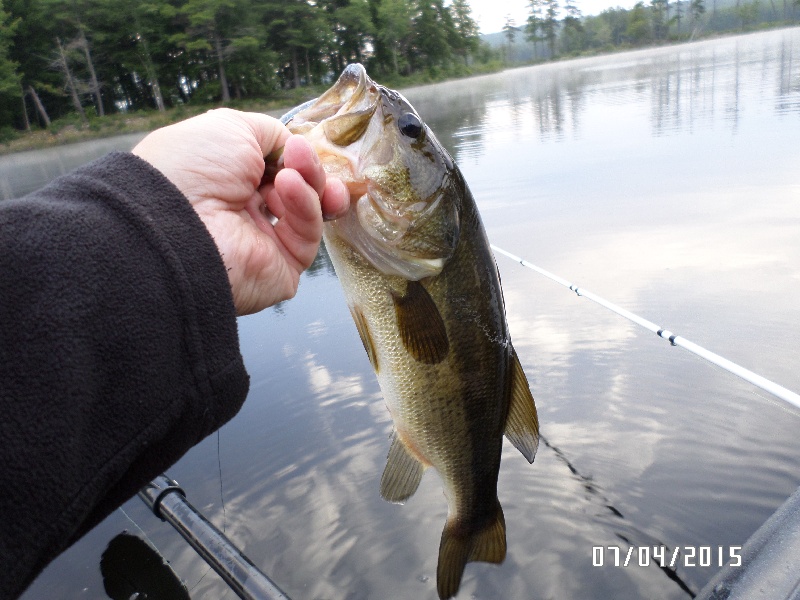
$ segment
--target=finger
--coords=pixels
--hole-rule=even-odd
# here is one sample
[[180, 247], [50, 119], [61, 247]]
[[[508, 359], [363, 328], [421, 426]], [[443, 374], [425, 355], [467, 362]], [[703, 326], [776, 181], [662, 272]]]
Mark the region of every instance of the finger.
[[284, 160], [284, 167], [296, 170], [317, 193], [321, 198], [325, 188], [326, 175], [318, 156], [306, 139], [299, 135], [294, 135], [286, 140], [283, 156]]
[[339, 178], [327, 178], [325, 188], [321, 202], [321, 206], [324, 220], [329, 221], [342, 217], [347, 211], [350, 205], [350, 195], [347, 187]]
[[278, 190], [273, 189], [272, 191], [264, 196], [264, 204], [266, 208], [276, 219], [280, 219], [284, 217], [286, 213], [285, 206]]
[[291, 169], [285, 169], [276, 175], [275, 192], [280, 198], [284, 213], [273, 229], [284, 247], [303, 269], [310, 265], [317, 252], [322, 232], [322, 214], [318, 195], [314, 189], [302, 178], [298, 172]]

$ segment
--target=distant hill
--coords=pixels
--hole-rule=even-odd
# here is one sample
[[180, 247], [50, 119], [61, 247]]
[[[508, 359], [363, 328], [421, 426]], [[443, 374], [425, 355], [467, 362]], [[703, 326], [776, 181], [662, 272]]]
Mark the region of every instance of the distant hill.
[[[506, 45], [507, 41], [503, 32], [496, 32], [498, 33], [485, 34], [481, 34], [481, 39], [491, 47], [496, 48]], [[521, 32], [517, 35], [518, 41], [522, 41], [525, 35]]]
[[[493, 49], [500, 50], [504, 49], [506, 53], [506, 58], [508, 62], [529, 62], [533, 60], [535, 56], [535, 50], [533, 44], [525, 40], [525, 35], [523, 31], [520, 31], [516, 34], [514, 43], [509, 44], [504, 32], [500, 32], [489, 34], [482, 34], [481, 39]], [[542, 50], [541, 44], [539, 47], [539, 55]]]

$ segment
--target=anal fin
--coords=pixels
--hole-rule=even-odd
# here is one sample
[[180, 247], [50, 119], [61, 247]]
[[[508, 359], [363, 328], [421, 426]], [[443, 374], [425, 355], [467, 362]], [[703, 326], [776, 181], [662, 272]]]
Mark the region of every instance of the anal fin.
[[392, 440], [385, 468], [381, 479], [380, 490], [381, 496], [386, 500], [392, 502], [403, 502], [415, 493], [420, 483], [424, 470], [423, 464], [410, 453], [395, 430]]
[[495, 516], [479, 530], [464, 532], [463, 527], [448, 522], [443, 530], [440, 545], [437, 572], [437, 591], [441, 600], [446, 600], [457, 594], [466, 563], [478, 561], [500, 563], [506, 558], [506, 538], [505, 523], [502, 509], [498, 502]]
[[534, 460], [539, 441], [539, 427], [536, 407], [527, 380], [516, 353], [512, 348], [510, 367], [511, 385], [510, 392], [509, 409], [505, 427], [505, 435], [509, 440], [525, 457], [531, 464]]

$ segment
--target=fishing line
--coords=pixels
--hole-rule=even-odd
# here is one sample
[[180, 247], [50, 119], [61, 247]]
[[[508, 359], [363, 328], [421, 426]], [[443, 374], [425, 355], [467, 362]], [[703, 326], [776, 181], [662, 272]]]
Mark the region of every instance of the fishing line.
[[800, 395], [749, 370], [680, 336], [610, 302], [601, 297], [566, 280], [494, 245], [490, 245], [493, 250], [501, 254], [575, 292], [578, 296], [585, 297], [654, 333], [674, 346], [678, 346], [723, 369], [743, 379], [749, 383], [800, 409]]
[[124, 509], [120, 506], [118, 509], [136, 528], [143, 536], [147, 542], [151, 545], [156, 552], [161, 556], [161, 552], [160, 552], [155, 544], [149, 537], [143, 529], [126, 513]]
[[[140, 532], [144, 538], [151, 546], [159, 556], [163, 557], [164, 556], [147, 534], [142, 528], [133, 518], [128, 515], [122, 507], [117, 508], [136, 528]], [[198, 585], [199, 585], [212, 569], [210, 565], [197, 582], [190, 588], [188, 588], [190, 592], [193, 592]]]
[[[665, 555], [671, 556], [674, 549], [648, 533], [627, 519], [600, 487], [591, 477], [579, 471], [561, 449], [550, 442], [544, 435], [540, 433], [540, 441], [555, 454], [558, 460], [565, 464], [574, 477], [581, 483], [589, 498], [598, 499], [600, 503], [609, 512], [605, 515], [596, 515], [599, 521], [606, 521], [615, 536], [631, 547], [635, 548], [647, 546], [665, 548]], [[650, 560], [649, 565], [658, 568], [688, 596], [693, 599], [697, 595], [677, 571], [677, 566], [671, 566]], [[627, 535], [622, 532], [623, 528], [627, 530]]]
[[220, 430], [217, 430], [217, 448], [218, 468], [221, 504], [223, 516], [222, 531], [226, 534], [226, 511], [223, 488], [222, 477], [221, 461], [220, 442]]
[[[493, 250], [567, 288], [574, 292], [579, 296], [587, 298], [609, 310], [654, 333], [674, 346], [679, 346], [701, 358], [743, 379], [749, 383], [796, 408], [800, 408], [800, 395], [686, 339], [642, 317], [624, 309], [585, 289], [581, 288], [565, 279], [542, 268], [495, 245], [490, 245]], [[577, 470], [559, 448], [551, 444], [544, 436], [539, 436], [545, 446], [552, 450], [561, 461], [565, 463], [571, 472], [582, 481], [585, 488], [590, 495], [596, 495], [615, 518], [625, 521], [624, 517], [592, 481]], [[678, 573], [676, 569], [664, 566], [660, 569], [687, 594], [693, 599], [696, 595]], [[772, 398], [764, 397], [755, 390], [750, 390], [754, 395], [787, 411], [796, 414], [784, 404], [775, 402]], [[622, 533], [616, 532], [619, 538], [629, 544], [634, 545]], [[635, 532], [650, 537], [646, 533], [633, 526]]]
[[[220, 495], [221, 504], [223, 516], [222, 523], [222, 529], [223, 533], [226, 533], [226, 512], [223, 488], [221, 463], [220, 440], [220, 429], [216, 431], [217, 444], [218, 474], [219, 479]], [[199, 585], [212, 569], [210, 565], [205, 572], [200, 578], [192, 587], [189, 591], [193, 591]]]

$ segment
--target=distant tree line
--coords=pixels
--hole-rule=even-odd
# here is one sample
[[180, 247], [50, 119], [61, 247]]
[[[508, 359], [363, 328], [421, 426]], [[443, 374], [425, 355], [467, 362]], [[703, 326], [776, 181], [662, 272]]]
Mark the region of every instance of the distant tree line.
[[526, 40], [533, 44], [533, 58], [552, 58], [561, 54], [574, 55], [589, 51], [606, 50], [622, 47], [638, 47], [671, 40], [690, 39], [712, 31], [746, 30], [763, 23], [794, 23], [800, 15], [800, 0], [659, 0], [639, 1], [632, 9], [610, 8], [594, 16], [583, 16], [573, 0], [564, 0], [561, 6], [558, 0], [529, 0], [529, 16], [523, 27], [517, 27], [513, 20], [507, 19], [504, 30], [508, 46], [515, 43], [517, 33], [523, 33]]
[[[350, 61], [364, 62], [372, 74], [383, 79], [418, 73], [463, 73], [465, 65], [490, 61], [498, 56], [482, 43], [467, 0], [393, 0], [0, 0], [0, 140], [6, 131], [49, 127], [54, 118], [68, 118], [85, 124], [102, 115], [143, 109], [162, 110], [191, 103], [226, 103], [234, 99], [271, 98], [277, 90], [327, 83]], [[595, 16], [583, 16], [575, 0], [529, 0], [529, 17], [521, 28], [509, 19], [504, 28], [507, 50], [521, 33], [534, 46], [532, 59], [641, 46], [672, 39], [691, 38], [708, 31], [746, 29], [765, 21], [796, 22], [800, 8], [800, 0], [658, 0], [640, 1], [632, 9], [610, 8]]]
[[49, 126], [52, 119], [72, 113], [83, 121], [109, 113], [149, 108], [162, 110], [192, 101], [225, 103], [233, 99], [268, 97], [278, 89], [327, 82], [349, 62], [364, 62], [376, 76], [449, 68], [469, 62], [480, 47], [478, 29], [466, 0], [452, 0], [446, 7], [443, 0], [0, 0], [0, 126], [21, 129]]

